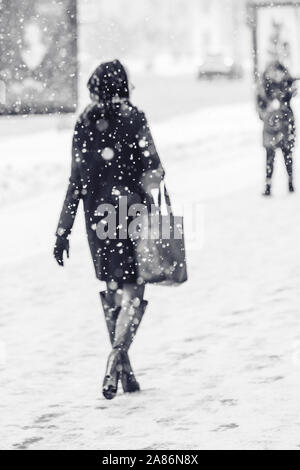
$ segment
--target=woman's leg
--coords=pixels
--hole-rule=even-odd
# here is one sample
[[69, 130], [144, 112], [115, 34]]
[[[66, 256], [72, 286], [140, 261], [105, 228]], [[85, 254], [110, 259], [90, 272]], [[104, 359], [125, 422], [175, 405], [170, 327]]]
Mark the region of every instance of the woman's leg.
[[[116, 322], [121, 308], [123, 288], [122, 284], [112, 286], [112, 283], [107, 283], [106, 291], [100, 293], [100, 295], [103, 306], [105, 317], [106, 322], [109, 333], [111, 343], [113, 346], [115, 335]], [[128, 353], [124, 353], [123, 355], [121, 380], [124, 393], [132, 393], [140, 390], [139, 384], [136, 379], [131, 366], [129, 358]]]
[[138, 304], [144, 299], [145, 286], [144, 284], [140, 285], [133, 283], [124, 283], [120, 290], [123, 292], [119, 292], [119, 295], [121, 295], [121, 305], [126, 305], [131, 302], [135, 302], [133, 303]]
[[144, 285], [139, 285], [132, 283], [126, 283], [122, 284], [120, 283], [112, 288], [111, 283], [107, 283], [107, 288], [105, 292], [101, 293], [101, 296], [106, 302], [109, 307], [109, 311], [106, 312], [106, 319], [108, 322], [109, 332], [112, 344], [114, 339], [116, 323], [121, 311], [126, 311], [131, 304], [136, 307], [140, 305], [143, 300], [144, 295], [145, 287]]
[[113, 345], [113, 349], [118, 349], [127, 352], [133, 340], [143, 315], [147, 302], [143, 301], [145, 289], [145, 285], [129, 284], [124, 283], [120, 293], [121, 309], [117, 319], [115, 333], [115, 337]]
[[141, 285], [124, 283], [115, 293], [117, 304], [121, 305], [120, 311], [117, 318], [115, 326], [114, 339], [112, 346], [113, 348], [109, 356], [108, 360], [106, 373], [103, 385], [103, 393], [106, 399], [113, 399], [117, 392], [118, 381], [120, 377], [125, 363], [128, 350], [133, 340], [141, 321], [146, 308], [147, 304], [143, 299], [145, 286]]
[[289, 179], [289, 188], [290, 192], [294, 192], [293, 179], [293, 149], [291, 149], [287, 147], [283, 147], [282, 150], [288, 175]]
[[266, 149], [267, 157], [267, 165], [266, 172], [267, 182], [269, 182], [271, 183], [272, 178], [274, 169], [275, 151], [273, 148], [268, 148]]
[[264, 195], [269, 196], [271, 195], [271, 186], [273, 173], [274, 169], [275, 151], [273, 148], [266, 148], [266, 189]]
[[114, 337], [116, 320], [120, 310], [120, 306], [116, 302], [116, 291], [112, 290], [109, 283], [107, 283], [106, 290], [102, 292], [100, 292], [100, 296], [105, 316], [106, 323], [108, 330], [110, 338], [111, 343], [113, 343]]

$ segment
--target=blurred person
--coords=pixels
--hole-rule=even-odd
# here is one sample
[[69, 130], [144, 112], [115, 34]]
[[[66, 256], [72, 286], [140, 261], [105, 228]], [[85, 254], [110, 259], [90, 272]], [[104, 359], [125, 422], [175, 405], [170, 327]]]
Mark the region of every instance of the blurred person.
[[133, 373], [128, 355], [128, 351], [141, 321], [148, 303], [144, 299], [145, 283], [138, 277], [135, 258], [134, 241], [128, 236], [124, 239], [120, 237], [121, 225], [117, 226], [113, 237], [103, 239], [97, 235], [106, 222], [105, 216], [109, 210], [103, 212], [98, 208], [104, 204], [112, 205], [119, 217], [121, 197], [126, 196], [128, 206], [137, 203], [149, 204], [153, 201], [152, 190], [158, 188], [164, 177], [164, 172], [151, 135], [145, 114], [131, 104], [128, 77], [125, 69], [119, 60], [100, 64], [87, 82], [92, 102], [81, 115], [76, 123], [73, 141], [71, 176], [56, 234], [57, 238], [54, 250], [54, 255], [59, 265], [64, 266], [64, 251], [69, 258], [69, 239], [80, 199], [83, 201], [88, 240], [97, 278], [106, 283], [106, 290], [100, 294], [112, 347], [108, 358], [105, 376], [103, 383], [103, 394], [106, 399], [115, 398], [120, 378], [124, 392], [135, 392], [141, 389]]
[[280, 61], [276, 60], [268, 65], [263, 75], [257, 91], [257, 107], [260, 119], [264, 122], [263, 137], [263, 144], [266, 150], [266, 186], [264, 196], [271, 196], [271, 188], [275, 157], [277, 148], [281, 150], [283, 154], [288, 175], [289, 191], [294, 193], [293, 170], [293, 152], [295, 145], [296, 132], [294, 115], [291, 105], [291, 100], [296, 94], [295, 79], [292, 78], [287, 68]]
[[23, 38], [24, 45], [20, 52], [22, 58], [24, 62], [30, 70], [34, 70], [38, 68], [42, 63], [48, 51], [48, 47], [44, 44], [43, 32], [39, 24], [35, 21], [30, 21], [25, 24], [23, 29], [24, 33]]

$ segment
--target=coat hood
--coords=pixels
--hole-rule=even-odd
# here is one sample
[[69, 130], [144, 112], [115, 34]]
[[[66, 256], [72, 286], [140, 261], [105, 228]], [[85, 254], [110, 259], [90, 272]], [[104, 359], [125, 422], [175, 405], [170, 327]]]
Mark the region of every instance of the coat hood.
[[295, 81], [291, 75], [287, 67], [278, 61], [274, 61], [269, 63], [263, 75], [262, 80], [263, 88], [268, 99], [278, 99], [281, 101], [286, 101], [290, 100], [293, 95], [293, 87]]
[[127, 73], [124, 67], [118, 59], [110, 62], [106, 62], [99, 65], [93, 73], [90, 78], [87, 85], [90, 93], [98, 97], [99, 101], [103, 103], [106, 103], [115, 99], [129, 99], [129, 90]]
[[292, 79], [292, 78], [286, 66], [281, 63], [282, 62], [276, 61], [272, 61], [274, 62], [269, 63], [264, 73], [264, 80], [275, 84], [279, 84], [286, 80]]

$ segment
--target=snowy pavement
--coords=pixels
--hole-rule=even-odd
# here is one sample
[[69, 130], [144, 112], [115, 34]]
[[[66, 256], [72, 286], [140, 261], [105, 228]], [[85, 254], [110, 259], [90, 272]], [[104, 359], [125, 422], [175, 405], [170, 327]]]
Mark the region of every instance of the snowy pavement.
[[204, 233], [198, 247], [188, 243], [189, 282], [179, 288], [147, 287], [146, 297], [151, 303], [129, 354], [144, 391], [132, 396], [119, 395], [113, 402], [104, 401], [101, 394], [101, 385], [109, 344], [98, 295], [101, 285], [95, 278], [84, 234], [83, 219], [81, 210], [71, 240], [71, 257], [64, 270], [56, 266], [52, 258], [53, 234], [64, 194], [69, 165], [70, 136], [68, 132], [53, 133], [52, 145], [42, 151], [45, 135], [40, 134], [34, 143], [31, 136], [2, 140], [0, 146], [1, 229], [0, 406], [0, 448], [6, 449], [300, 449], [300, 402], [299, 398], [300, 348], [299, 312], [300, 296], [300, 225], [299, 194], [289, 195], [282, 161], [278, 159], [274, 185], [274, 196], [270, 201], [262, 198], [264, 156], [260, 143], [260, 125], [250, 104], [211, 108], [158, 124], [153, 129], [168, 176], [167, 181], [177, 208], [192, 201], [199, 206], [204, 217]]

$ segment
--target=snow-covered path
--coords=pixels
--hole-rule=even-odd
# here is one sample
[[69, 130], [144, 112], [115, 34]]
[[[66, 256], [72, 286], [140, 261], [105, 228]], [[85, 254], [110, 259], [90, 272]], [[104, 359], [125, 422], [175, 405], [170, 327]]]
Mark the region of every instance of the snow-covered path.
[[[110, 403], [102, 399], [100, 387], [109, 345], [98, 295], [101, 286], [94, 276], [80, 213], [71, 242], [71, 257], [65, 269], [58, 269], [52, 258], [53, 234], [65, 187], [63, 180], [67, 177], [69, 162], [64, 156], [68, 149], [69, 137], [65, 132], [53, 136], [53, 148], [47, 148], [44, 166], [38, 151], [39, 142], [32, 151], [30, 138], [1, 142], [2, 168], [17, 177], [2, 195], [6, 202], [12, 193], [19, 196], [0, 210], [1, 223], [0, 414], [0, 448], [7, 449], [295, 449], [300, 447], [299, 395], [300, 349], [299, 313], [300, 295], [300, 224], [299, 195], [286, 195], [286, 180], [282, 163], [276, 175], [274, 199], [265, 200], [260, 196], [263, 180], [263, 152], [259, 145], [260, 129], [250, 104], [228, 108], [214, 108], [157, 125], [154, 131], [168, 175], [168, 184], [177, 206], [192, 201], [199, 203], [204, 217], [204, 237], [198, 249], [188, 243], [189, 282], [180, 288], [148, 287], [146, 296], [150, 305], [131, 351], [132, 362], [143, 388], [142, 393], [131, 396], [120, 395]], [[8, 153], [19, 156], [7, 170]], [[32, 168], [36, 184], [30, 189]]]

